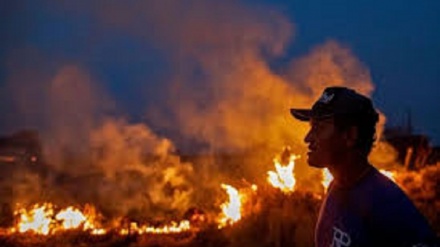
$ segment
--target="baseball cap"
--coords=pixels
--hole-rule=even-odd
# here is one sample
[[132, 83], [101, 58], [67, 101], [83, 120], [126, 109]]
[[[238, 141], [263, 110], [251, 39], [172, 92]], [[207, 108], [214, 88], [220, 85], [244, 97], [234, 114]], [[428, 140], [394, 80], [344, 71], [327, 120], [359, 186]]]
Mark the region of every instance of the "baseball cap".
[[297, 119], [301, 121], [310, 121], [311, 118], [318, 119], [323, 119], [336, 116], [358, 117], [365, 116], [376, 116], [378, 115], [374, 108], [371, 100], [367, 97], [358, 93], [355, 90], [345, 87], [334, 86], [325, 88], [321, 96], [313, 105], [311, 109], [306, 109], [294, 108], [290, 109], [291, 114]]

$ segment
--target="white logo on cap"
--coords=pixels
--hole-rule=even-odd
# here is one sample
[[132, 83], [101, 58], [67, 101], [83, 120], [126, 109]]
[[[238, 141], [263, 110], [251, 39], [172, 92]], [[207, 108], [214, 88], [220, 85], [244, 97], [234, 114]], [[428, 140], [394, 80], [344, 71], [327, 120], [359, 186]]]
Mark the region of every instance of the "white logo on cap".
[[322, 103], [327, 104], [334, 98], [334, 94], [328, 94], [327, 92], [323, 92], [323, 94], [322, 95], [318, 101]]

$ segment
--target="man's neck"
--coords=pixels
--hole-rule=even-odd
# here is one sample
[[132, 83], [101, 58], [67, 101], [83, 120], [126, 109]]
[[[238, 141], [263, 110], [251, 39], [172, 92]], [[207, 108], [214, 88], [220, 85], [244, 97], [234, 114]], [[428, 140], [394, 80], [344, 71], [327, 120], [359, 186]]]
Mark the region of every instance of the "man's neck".
[[355, 156], [347, 156], [345, 160], [340, 160], [338, 163], [331, 167], [329, 169], [333, 176], [336, 184], [342, 187], [349, 187], [355, 184], [360, 180], [370, 171], [372, 167], [369, 163], [367, 157]]

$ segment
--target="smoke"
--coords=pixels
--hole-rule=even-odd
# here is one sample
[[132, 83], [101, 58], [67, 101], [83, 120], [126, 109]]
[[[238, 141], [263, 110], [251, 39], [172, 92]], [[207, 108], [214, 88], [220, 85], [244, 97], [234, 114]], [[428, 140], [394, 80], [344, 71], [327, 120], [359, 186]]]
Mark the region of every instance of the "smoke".
[[[80, 155], [90, 149], [89, 141], [89, 137], [101, 120], [106, 110], [106, 107], [112, 103], [108, 100], [108, 96], [97, 87], [87, 73], [75, 66], [64, 66], [58, 71], [50, 82], [47, 92], [48, 107], [46, 108], [47, 114], [45, 119], [47, 122], [47, 131], [44, 132], [44, 137], [46, 150], [46, 154], [55, 165], [65, 163], [59, 155], [61, 154], [70, 153], [71, 156]], [[63, 170], [68, 169], [66, 166]], [[73, 168], [78, 170], [78, 167]]]
[[[319, 95], [326, 85], [343, 85], [352, 87], [365, 94], [370, 94], [374, 88], [367, 68], [351, 53], [350, 49], [334, 41], [330, 41], [318, 46], [305, 56], [293, 59], [284, 72], [275, 71], [270, 64], [284, 54], [294, 35], [294, 25], [282, 14], [264, 6], [251, 6], [235, 1], [192, 1], [184, 3], [172, 0], [159, 3], [155, 1], [144, 2], [114, 3], [107, 5], [108, 8], [93, 10], [102, 22], [136, 36], [142, 38], [165, 51], [171, 64], [169, 80], [163, 86], [162, 104], [149, 106], [146, 116], [153, 125], [178, 134], [191, 143], [179, 143], [185, 148], [194, 144], [193, 140], [210, 150], [217, 152], [231, 151], [240, 152], [262, 146], [268, 150], [279, 150], [285, 145], [292, 145], [298, 148], [303, 147], [302, 140], [307, 127], [290, 119], [288, 108], [295, 106], [309, 106]], [[151, 30], [157, 31], [151, 36]]]
[[89, 185], [97, 190], [87, 199], [92, 200], [97, 197], [101, 206], [109, 211], [111, 215], [156, 216], [168, 211], [181, 214], [193, 204], [192, 196], [194, 184], [194, 176], [192, 164], [181, 161], [179, 157], [174, 154], [174, 147], [170, 140], [157, 136], [145, 124], [129, 124], [122, 120], [108, 120], [91, 134], [91, 154], [93, 167], [103, 176], [96, 180], [89, 181]]
[[[314, 101], [319, 97], [325, 87], [332, 86], [345, 86], [350, 87], [362, 94], [370, 96], [374, 88], [369, 71], [356, 57], [349, 48], [335, 41], [331, 40], [316, 47], [303, 57], [293, 60], [287, 73], [289, 79], [301, 90], [302, 94]], [[310, 102], [306, 103], [310, 106]]]
[[[194, 184], [194, 176], [192, 164], [183, 162], [174, 153], [175, 148], [170, 140], [157, 135], [145, 124], [128, 122], [122, 117], [113, 116], [116, 111], [114, 103], [104, 89], [97, 84], [86, 70], [76, 65], [68, 65], [60, 66], [53, 71], [47, 70], [40, 70], [38, 65], [14, 66], [5, 84], [15, 119], [22, 121], [22, 126], [32, 126], [39, 131], [41, 138], [41, 145], [44, 150], [44, 159], [37, 168], [18, 167], [9, 171], [14, 175], [2, 182], [2, 188], [11, 188], [13, 195], [12, 201], [23, 204], [40, 202], [46, 200], [61, 204], [78, 203], [92, 203], [109, 216], [148, 217], [182, 213], [193, 204], [192, 195]], [[28, 56], [37, 54], [26, 52]]]
[[[145, 79], [146, 91], [132, 90], [138, 93], [129, 98], [150, 98], [155, 100], [145, 105], [145, 118], [149, 124], [129, 122], [108, 90], [110, 82], [96, 80], [92, 68], [87, 68], [87, 56], [83, 63], [49, 58], [35, 51], [27, 51], [11, 58], [6, 87], [8, 94], [6, 101], [11, 103], [12, 120], [19, 126], [36, 126], [41, 132], [48, 165], [55, 174], [47, 179], [44, 186], [52, 186], [69, 193], [68, 197], [81, 202], [93, 202], [110, 214], [150, 215], [172, 211], [180, 212], [190, 205], [201, 184], [207, 188], [220, 185], [218, 170], [226, 171], [235, 176], [257, 181], [265, 177], [266, 171], [272, 168], [271, 158], [286, 145], [291, 146], [295, 153], [305, 153], [304, 137], [309, 125], [293, 120], [289, 113], [290, 107], [309, 107], [319, 96], [326, 86], [335, 85], [351, 87], [369, 96], [375, 89], [368, 70], [349, 48], [335, 41], [328, 41], [315, 47], [306, 54], [281, 65], [280, 60], [293, 40], [295, 25], [280, 13], [266, 6], [250, 5], [237, 1], [192, 0], [188, 1], [167, 0], [163, 1], [106, 1], [105, 5], [89, 1], [47, 1], [51, 10], [71, 18], [85, 18], [94, 22], [92, 26], [94, 46], [111, 37], [122, 36], [139, 41], [158, 50], [168, 63], [162, 80]], [[227, 160], [205, 159], [197, 166], [181, 161], [175, 150], [188, 151], [205, 151], [213, 153], [244, 153], [247, 158], [231, 165]], [[298, 173], [305, 169], [299, 160]], [[37, 63], [25, 63], [27, 56]]]

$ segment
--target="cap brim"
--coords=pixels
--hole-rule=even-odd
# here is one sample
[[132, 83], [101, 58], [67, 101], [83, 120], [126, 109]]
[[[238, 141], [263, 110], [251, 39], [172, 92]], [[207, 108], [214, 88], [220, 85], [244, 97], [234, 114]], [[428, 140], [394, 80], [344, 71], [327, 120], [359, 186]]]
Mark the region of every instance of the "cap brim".
[[292, 116], [301, 121], [310, 121], [312, 113], [311, 109], [290, 109], [290, 114], [291, 112]]

